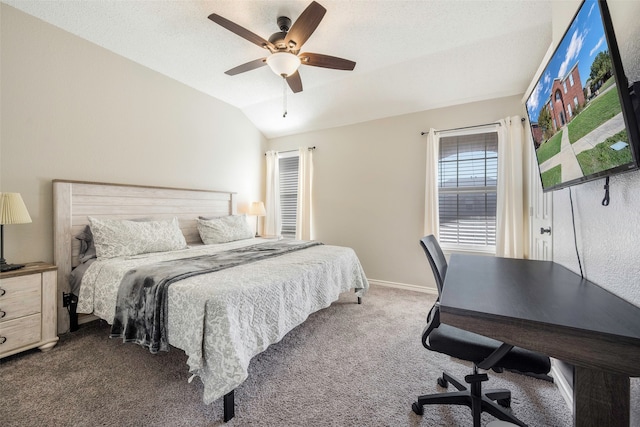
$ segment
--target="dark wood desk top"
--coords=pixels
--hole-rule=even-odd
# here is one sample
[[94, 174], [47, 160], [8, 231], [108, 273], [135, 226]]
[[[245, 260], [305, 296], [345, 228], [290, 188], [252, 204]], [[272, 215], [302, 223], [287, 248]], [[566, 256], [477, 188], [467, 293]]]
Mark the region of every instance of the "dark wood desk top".
[[465, 329], [516, 345], [538, 351], [581, 366], [612, 371], [631, 376], [640, 376], [640, 308], [626, 301], [558, 264], [552, 262], [453, 254], [447, 272], [441, 300], [441, 322]]

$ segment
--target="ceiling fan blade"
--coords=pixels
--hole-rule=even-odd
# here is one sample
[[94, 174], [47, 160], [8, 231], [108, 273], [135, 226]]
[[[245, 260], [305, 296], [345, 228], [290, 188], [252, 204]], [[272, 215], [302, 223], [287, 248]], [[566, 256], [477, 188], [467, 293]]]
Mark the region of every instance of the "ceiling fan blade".
[[297, 93], [302, 91], [303, 90], [302, 83], [300, 75], [298, 71], [295, 72], [295, 73], [287, 77], [286, 80], [289, 86], [294, 93]]
[[306, 52], [298, 55], [302, 64], [306, 65], [341, 70], [346, 70], [350, 71], [354, 69], [356, 64], [354, 61], [322, 54], [310, 53]]
[[248, 71], [261, 67], [266, 65], [266, 58], [261, 58], [246, 63], [233, 68], [229, 70], [225, 71], [225, 74], [232, 76]]
[[[323, 18], [326, 12], [326, 9], [315, 1], [313, 1], [302, 13], [289, 30], [285, 39], [285, 44], [294, 50], [300, 49], [301, 47], [308, 39], [315, 30]], [[291, 41], [295, 44], [293, 46], [289, 45]]]
[[271, 50], [275, 50], [275, 46], [271, 43], [263, 38], [250, 31], [239, 25], [223, 17], [214, 13], [214, 14], [209, 15], [209, 19], [232, 32], [241, 37], [263, 48]]

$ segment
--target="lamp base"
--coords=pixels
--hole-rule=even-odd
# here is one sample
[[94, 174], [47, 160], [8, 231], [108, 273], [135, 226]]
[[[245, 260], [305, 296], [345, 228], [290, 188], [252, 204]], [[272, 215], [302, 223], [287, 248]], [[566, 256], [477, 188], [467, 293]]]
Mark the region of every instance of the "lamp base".
[[0, 264], [0, 272], [3, 272], [17, 270], [22, 268], [26, 265], [22, 264]]

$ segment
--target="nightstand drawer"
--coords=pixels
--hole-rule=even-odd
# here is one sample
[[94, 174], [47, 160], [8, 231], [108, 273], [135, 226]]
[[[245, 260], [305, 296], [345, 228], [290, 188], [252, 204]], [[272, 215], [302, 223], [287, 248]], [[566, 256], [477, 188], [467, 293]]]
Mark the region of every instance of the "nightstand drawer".
[[40, 313], [13, 320], [0, 323], [0, 354], [40, 341], [41, 337], [41, 316]]
[[4, 292], [0, 299], [0, 322], [4, 322], [21, 317], [41, 312], [41, 274], [34, 274], [32, 275], [3, 279], [0, 285], [0, 287]]

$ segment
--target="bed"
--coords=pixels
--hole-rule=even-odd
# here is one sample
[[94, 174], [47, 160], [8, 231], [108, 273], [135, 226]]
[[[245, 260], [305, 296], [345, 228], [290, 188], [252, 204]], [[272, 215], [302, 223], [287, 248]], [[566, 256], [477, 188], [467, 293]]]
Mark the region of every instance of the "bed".
[[342, 292], [355, 291], [354, 301], [359, 302], [369, 286], [355, 252], [349, 248], [304, 242], [276, 242], [272, 239], [256, 238], [233, 240], [226, 243], [203, 245], [198, 228], [198, 218], [237, 218], [235, 193], [225, 192], [54, 180], [54, 252], [58, 273], [58, 289], [68, 293], [72, 269], [82, 264], [80, 236], [91, 220], [96, 231], [101, 223], [115, 220], [173, 221], [187, 246], [164, 251], [93, 259], [84, 273], [78, 301], [78, 312], [100, 317], [111, 324], [118, 325], [124, 295], [119, 286], [133, 271], [186, 263], [190, 260], [226, 257], [231, 253], [251, 251], [255, 252], [285, 244], [299, 247], [241, 265], [232, 264], [217, 270], [207, 270], [174, 282], [166, 288], [165, 308], [166, 318], [161, 329], [168, 344], [185, 351], [190, 374], [200, 378], [204, 385], [203, 401], [208, 404], [223, 397], [224, 420], [228, 422], [234, 415], [233, 391], [246, 379], [251, 358], [282, 338], [314, 312], [330, 305]]

